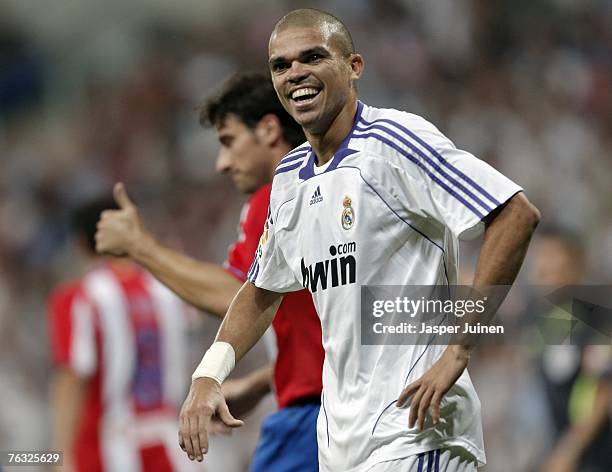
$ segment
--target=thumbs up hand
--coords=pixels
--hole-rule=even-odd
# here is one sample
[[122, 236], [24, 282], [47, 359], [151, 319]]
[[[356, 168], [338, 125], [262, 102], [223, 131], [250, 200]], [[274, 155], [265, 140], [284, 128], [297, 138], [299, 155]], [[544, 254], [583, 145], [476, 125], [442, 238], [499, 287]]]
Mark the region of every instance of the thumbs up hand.
[[98, 253], [109, 254], [116, 256], [131, 256], [133, 252], [143, 240], [147, 237], [147, 233], [138, 211], [138, 209], [130, 199], [124, 186], [123, 183], [116, 183], [113, 190], [114, 198], [119, 208], [118, 210], [106, 210], [102, 213], [97, 225], [97, 231], [95, 236], [96, 244], [96, 250]]
[[113, 190], [113, 194], [115, 201], [120, 209], [124, 209], [135, 208], [135, 206], [128, 196], [127, 192], [123, 183], [119, 182], [115, 184]]

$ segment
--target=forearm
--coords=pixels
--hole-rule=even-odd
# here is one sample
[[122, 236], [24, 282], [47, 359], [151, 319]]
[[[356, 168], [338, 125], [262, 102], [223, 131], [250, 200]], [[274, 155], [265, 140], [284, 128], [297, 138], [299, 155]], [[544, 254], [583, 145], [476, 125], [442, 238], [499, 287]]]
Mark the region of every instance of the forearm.
[[[486, 229], [476, 268], [473, 285], [474, 291], [470, 296], [476, 299], [486, 299], [484, 313], [466, 315], [462, 322], [470, 325], [483, 324], [488, 324], [491, 320], [504, 300], [520, 269], [526, 254], [533, 233], [540, 219], [539, 211], [531, 204], [523, 194], [519, 193], [512, 198], [503, 208], [486, 222]], [[471, 334], [455, 335], [450, 345], [454, 346], [459, 355], [472, 349], [478, 337]]]
[[144, 234], [140, 239], [129, 251], [129, 256], [145, 268], [161, 282], [190, 304], [220, 317], [225, 315], [233, 298], [241, 286], [241, 282], [220, 266], [216, 264], [197, 261], [162, 245], [148, 234]]
[[216, 337], [216, 341], [226, 342], [232, 345], [237, 363], [260, 338], [270, 325], [282, 300], [282, 294], [258, 288], [250, 282], [246, 282], [240, 289], [232, 302]]

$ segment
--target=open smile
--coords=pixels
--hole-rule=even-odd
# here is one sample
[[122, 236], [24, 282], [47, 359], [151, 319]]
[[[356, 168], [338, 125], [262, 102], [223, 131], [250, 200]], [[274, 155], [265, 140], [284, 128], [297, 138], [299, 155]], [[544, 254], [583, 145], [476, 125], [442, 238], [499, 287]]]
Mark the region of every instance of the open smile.
[[302, 87], [291, 92], [290, 97], [291, 101], [295, 104], [296, 109], [303, 109], [309, 107], [316, 99], [320, 95], [321, 89], [313, 87]]

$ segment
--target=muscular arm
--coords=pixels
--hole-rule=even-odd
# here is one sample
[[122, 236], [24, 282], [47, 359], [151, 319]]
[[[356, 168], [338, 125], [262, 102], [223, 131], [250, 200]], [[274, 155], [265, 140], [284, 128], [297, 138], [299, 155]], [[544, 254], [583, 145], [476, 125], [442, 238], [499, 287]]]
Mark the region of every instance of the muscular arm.
[[[482, 314], [467, 315], [464, 319], [466, 323], [475, 324], [479, 322], [485, 324], [489, 322], [504, 300], [520, 269], [527, 251], [532, 235], [540, 219], [539, 211], [529, 202], [523, 193], [518, 193], [502, 207], [487, 217], [485, 223], [484, 239], [481, 248], [474, 277], [473, 287], [480, 297], [487, 296], [486, 311]], [[451, 346], [458, 355], [468, 356], [477, 338], [469, 335], [463, 336], [457, 335], [451, 341]]]
[[540, 214], [536, 207], [531, 204], [522, 192], [510, 199], [502, 209], [496, 212], [485, 220], [486, 227], [474, 278], [474, 287], [484, 289], [493, 285], [512, 285], [519, 271], [525, 256], [533, 233], [540, 219]]
[[96, 250], [101, 253], [107, 253], [116, 256], [127, 256], [144, 267], [154, 276], [187, 302], [222, 318], [226, 312], [231, 302], [242, 283], [217, 264], [200, 262], [179, 253], [159, 243], [146, 229], [138, 213], [138, 209], [130, 200], [122, 184], [117, 184], [113, 191], [120, 210], [108, 210], [102, 213], [96, 236]]
[[161, 282], [190, 304], [220, 317], [225, 315], [233, 298], [241, 286], [241, 282], [234, 277], [223, 268], [216, 264], [197, 261], [189, 257], [179, 253], [159, 243], [149, 233], [143, 233], [135, 244], [131, 245], [128, 254], [130, 258], [144, 267]]
[[247, 281], [240, 289], [231, 304], [218, 332], [216, 340], [231, 344], [234, 349], [237, 363], [261, 337], [270, 325], [283, 298], [283, 294], [262, 289]]
[[74, 456], [73, 445], [87, 381], [66, 367], [57, 368], [53, 376], [51, 387], [51, 407], [52, 421], [51, 450], [64, 451], [64, 465], [57, 470], [70, 471], [74, 468], [73, 460]]
[[[510, 286], [515, 280], [523, 261], [532, 235], [540, 219], [540, 213], [527, 199], [523, 193], [518, 193], [485, 220], [486, 228], [474, 279], [474, 289], [480, 294], [488, 295], [485, 316], [491, 317], [498, 310], [508, 290], [490, 290], [495, 286]], [[457, 380], [467, 366], [475, 341], [474, 337], [467, 335], [455, 335], [441, 357], [421, 378], [407, 386], [398, 399], [397, 406], [404, 406], [411, 396], [409, 422], [410, 427], [418, 424], [419, 431], [423, 429], [428, 409], [432, 407], [431, 414], [434, 425], [440, 418], [440, 400]], [[485, 321], [481, 315], [472, 319], [466, 314], [465, 323]]]

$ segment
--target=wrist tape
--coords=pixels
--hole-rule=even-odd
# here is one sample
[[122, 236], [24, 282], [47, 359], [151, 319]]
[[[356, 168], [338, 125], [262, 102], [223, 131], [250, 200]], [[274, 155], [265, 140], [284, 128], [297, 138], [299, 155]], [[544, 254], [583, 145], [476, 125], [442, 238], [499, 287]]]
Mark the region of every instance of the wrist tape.
[[224, 342], [214, 342], [204, 355], [200, 363], [192, 375], [192, 380], [204, 377], [212, 378], [220, 384], [223, 382], [233, 369], [235, 365], [235, 352], [231, 344]]

